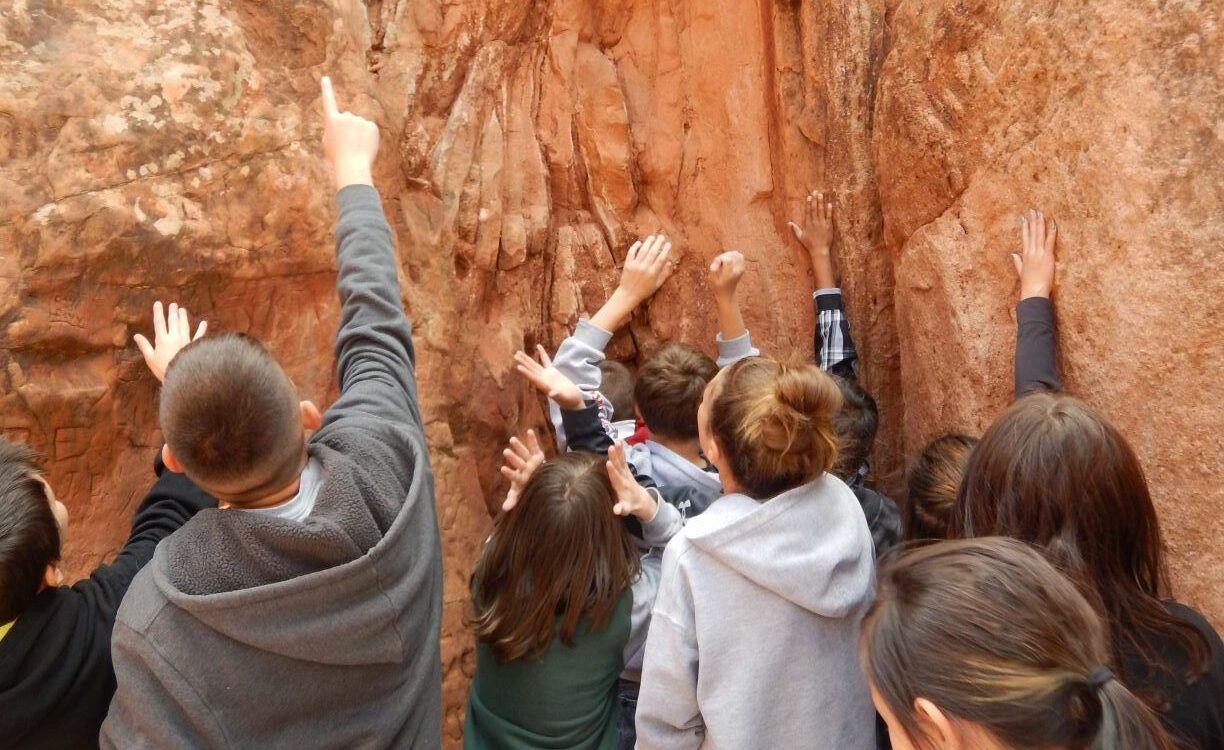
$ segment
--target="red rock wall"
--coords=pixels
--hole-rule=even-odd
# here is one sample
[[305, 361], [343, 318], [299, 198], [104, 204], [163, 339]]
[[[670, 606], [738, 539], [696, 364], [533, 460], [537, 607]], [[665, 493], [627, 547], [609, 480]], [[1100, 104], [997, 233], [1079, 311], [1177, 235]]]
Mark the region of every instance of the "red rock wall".
[[445, 665], [448, 743], [457, 745], [471, 657], [463, 620], [469, 571], [501, 491], [497, 447], [518, 427], [543, 422], [542, 406], [511, 372], [509, 354], [536, 341], [552, 347], [615, 286], [617, 261], [634, 236], [663, 228], [685, 255], [675, 278], [612, 346], [616, 357], [641, 357], [664, 339], [710, 342], [715, 325], [701, 276], [706, 261], [726, 247], [746, 252], [749, 325], [762, 348], [777, 355], [811, 355], [807, 265], [786, 239], [785, 221], [811, 187], [836, 191], [841, 272], [870, 387], [884, 418], [875, 469], [894, 487], [905, 452], [946, 428], [982, 429], [1008, 400], [1015, 286], [1007, 264], [1017, 210], [1036, 202], [1059, 217], [1064, 260], [1057, 300], [1067, 385], [1107, 410], [1140, 447], [1157, 492], [1182, 595], [1224, 623], [1220, 588], [1222, 410], [1210, 397], [1221, 356], [1221, 51], [1219, 12], [1210, 6], [1137, 12], [1122, 3], [825, 3], [461, 0], [444, 4], [399, 0], [18, 0], [0, 14], [0, 430], [26, 438], [51, 455], [53, 480], [73, 512], [68, 562], [81, 573], [113, 551], [144, 488], [157, 439], [154, 384], [130, 341], [156, 298], [182, 302], [217, 329], [248, 331], [269, 343], [305, 396], [325, 403], [335, 396], [329, 346], [336, 320], [330, 234], [333, 212], [318, 148], [317, 78], [331, 73], [344, 106], [378, 119], [385, 135], [377, 176], [400, 244], [406, 303], [414, 320], [446, 561]]

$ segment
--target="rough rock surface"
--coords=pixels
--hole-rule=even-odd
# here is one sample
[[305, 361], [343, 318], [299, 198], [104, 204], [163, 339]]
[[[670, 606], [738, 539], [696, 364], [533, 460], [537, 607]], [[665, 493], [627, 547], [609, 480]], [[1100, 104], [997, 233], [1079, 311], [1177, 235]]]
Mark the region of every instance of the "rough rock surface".
[[1008, 401], [1015, 284], [1007, 260], [1018, 210], [1037, 203], [1061, 219], [1063, 257], [1057, 299], [1068, 388], [1105, 408], [1137, 445], [1156, 489], [1181, 595], [1224, 625], [1220, 588], [1224, 411], [1210, 396], [1222, 356], [1221, 79], [1220, 9], [1207, 2], [1135, 9], [1121, 2], [793, 3], [525, 0], [16, 0], [0, 10], [0, 426], [49, 454], [52, 480], [73, 511], [67, 561], [81, 573], [113, 551], [145, 486], [157, 437], [154, 384], [131, 343], [155, 299], [178, 300], [218, 329], [247, 331], [269, 343], [305, 396], [325, 403], [335, 396], [329, 347], [336, 320], [330, 233], [334, 214], [318, 149], [317, 78], [332, 74], [345, 106], [379, 120], [385, 137], [377, 178], [399, 240], [407, 305], [414, 320], [446, 561], [444, 656], [447, 743], [458, 745], [471, 651], [463, 621], [470, 570], [501, 492], [497, 449], [511, 432], [543, 421], [542, 405], [514, 376], [508, 358], [521, 345], [553, 345], [615, 285], [617, 263], [634, 236], [661, 228], [675, 237], [684, 255], [680, 272], [613, 345], [613, 356], [636, 360], [672, 337], [709, 345], [715, 325], [701, 270], [724, 247], [747, 253], [747, 321], [763, 350], [784, 356], [810, 357], [810, 278], [784, 227], [808, 188], [836, 191], [841, 273], [869, 387], [882, 407], [876, 474], [893, 488], [906, 451], [945, 429], [982, 429]]

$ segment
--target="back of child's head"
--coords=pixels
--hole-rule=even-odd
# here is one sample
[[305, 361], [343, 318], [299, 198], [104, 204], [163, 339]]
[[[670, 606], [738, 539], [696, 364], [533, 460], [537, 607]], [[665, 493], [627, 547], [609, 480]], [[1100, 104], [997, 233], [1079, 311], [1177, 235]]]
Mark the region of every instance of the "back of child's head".
[[841, 395], [831, 377], [812, 364], [788, 365], [763, 356], [739, 361], [725, 370], [710, 390], [711, 402], [709, 416], [711, 433], [726, 458], [732, 474], [744, 493], [757, 499], [766, 499], [814, 480], [833, 466], [838, 446], [832, 419], [841, 405]]
[[254, 500], [289, 483], [301, 471], [304, 452], [304, 437], [300, 406], [292, 383], [271, 354], [257, 341], [247, 336], [231, 334], [200, 339], [181, 350], [168, 367], [160, 396], [160, 421], [165, 441], [186, 474], [202, 488], [234, 499], [232, 505], [241, 505], [243, 497]]
[[571, 645], [583, 617], [593, 631], [608, 625], [619, 601], [640, 569], [639, 555], [622, 521], [614, 514], [615, 496], [601, 455], [572, 451], [545, 462], [528, 480], [515, 507], [497, 518], [494, 531], [475, 569], [473, 585], [476, 608], [473, 621], [478, 639], [487, 644], [501, 662], [539, 656], [548, 648], [555, 632], [564, 644]]
[[635, 385], [633, 376], [629, 368], [620, 362], [613, 360], [602, 360], [599, 365], [601, 373], [601, 385], [599, 391], [609, 402], [613, 408], [612, 421], [633, 420], [635, 415], [635, 406], [634, 393]]
[[23, 613], [39, 593], [47, 566], [56, 562], [60, 558], [61, 544], [60, 533], [44, 486], [37, 477], [41, 472], [35, 453], [27, 445], [0, 440], [0, 624], [10, 623]]
[[878, 427], [878, 410], [874, 400], [857, 382], [835, 375], [830, 375], [842, 394], [842, 404], [833, 421], [838, 443], [837, 458], [830, 472], [845, 482], [853, 482], [865, 468], [873, 447]]
[[1117, 663], [1125, 667], [1137, 654], [1152, 669], [1169, 669], [1167, 655], [1151, 644], [1172, 642], [1185, 657], [1185, 679], [1191, 680], [1207, 668], [1210, 651], [1203, 635], [1185, 621], [1169, 613], [1161, 601], [1168, 596], [1169, 586], [1160, 526], [1141, 462], [1122, 434], [1093, 407], [1070, 396], [1038, 392], [1020, 399], [992, 424], [970, 456], [951, 517], [950, 531], [956, 537], [1009, 536], [1037, 545], [1095, 596], [1106, 613]]
[[946, 542], [914, 548], [895, 559], [881, 571], [879, 595], [862, 626], [861, 664], [883, 708], [896, 744], [900, 732], [912, 747], [930, 747], [930, 741], [915, 713], [922, 698], [968, 733], [972, 724], [1002, 748], [1032, 748], [1166, 750], [1173, 748], [1154, 714], [1105, 669], [1111, 658], [1104, 623], [1074, 585], [1035, 550], [1019, 541], [997, 537]]
[[970, 454], [979, 441], [976, 437], [959, 433], [953, 433], [938, 437], [927, 444], [907, 472], [906, 540], [936, 539], [949, 539], [949, 519]]
[[688, 344], [674, 343], [664, 347], [648, 359], [639, 370], [634, 391], [636, 406], [652, 435], [665, 439], [689, 440], [698, 438], [697, 414], [705, 387], [718, 372], [717, 364], [700, 350]]

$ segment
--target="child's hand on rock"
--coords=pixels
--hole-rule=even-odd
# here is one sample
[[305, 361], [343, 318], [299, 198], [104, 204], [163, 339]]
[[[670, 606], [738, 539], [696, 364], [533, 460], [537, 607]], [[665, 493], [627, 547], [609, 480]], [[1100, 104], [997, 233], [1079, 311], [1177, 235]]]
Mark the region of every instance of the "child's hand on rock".
[[201, 321], [193, 337], [191, 333], [188, 311], [171, 302], [164, 318], [162, 302], [156, 301], [153, 307], [154, 340], [152, 344], [143, 334], [136, 334], [134, 340], [151, 372], [160, 382], [164, 381], [166, 371], [170, 363], [180, 350], [204, 335], [207, 329], [207, 321]]
[[1054, 284], [1056, 267], [1055, 249], [1057, 234], [1057, 224], [1051, 219], [1048, 224], [1042, 212], [1030, 209], [1029, 213], [1020, 217], [1022, 253], [1013, 253], [1012, 258], [1021, 283], [1021, 300], [1033, 297], [1042, 297], [1049, 298]]

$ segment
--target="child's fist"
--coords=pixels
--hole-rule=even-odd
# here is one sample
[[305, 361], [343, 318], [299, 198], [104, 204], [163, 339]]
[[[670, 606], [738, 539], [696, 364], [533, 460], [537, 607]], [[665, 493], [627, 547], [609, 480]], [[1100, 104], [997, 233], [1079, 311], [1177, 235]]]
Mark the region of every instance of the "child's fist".
[[1030, 209], [1028, 216], [1020, 216], [1022, 247], [1022, 253], [1011, 255], [1021, 282], [1021, 299], [1033, 297], [1049, 297], [1053, 288], [1056, 268], [1055, 250], [1057, 231], [1056, 223], [1052, 219], [1048, 225], [1042, 212]]
[[321, 83], [324, 118], [324, 135], [323, 139], [324, 153], [334, 170], [337, 190], [349, 184], [363, 184], [372, 185], [372, 166], [379, 147], [379, 131], [374, 123], [350, 112], [339, 111], [330, 79], [323, 76]]
[[745, 270], [745, 260], [743, 254], [737, 251], [728, 251], [721, 254], [714, 259], [709, 268], [709, 284], [715, 295], [730, 296], [734, 294]]

